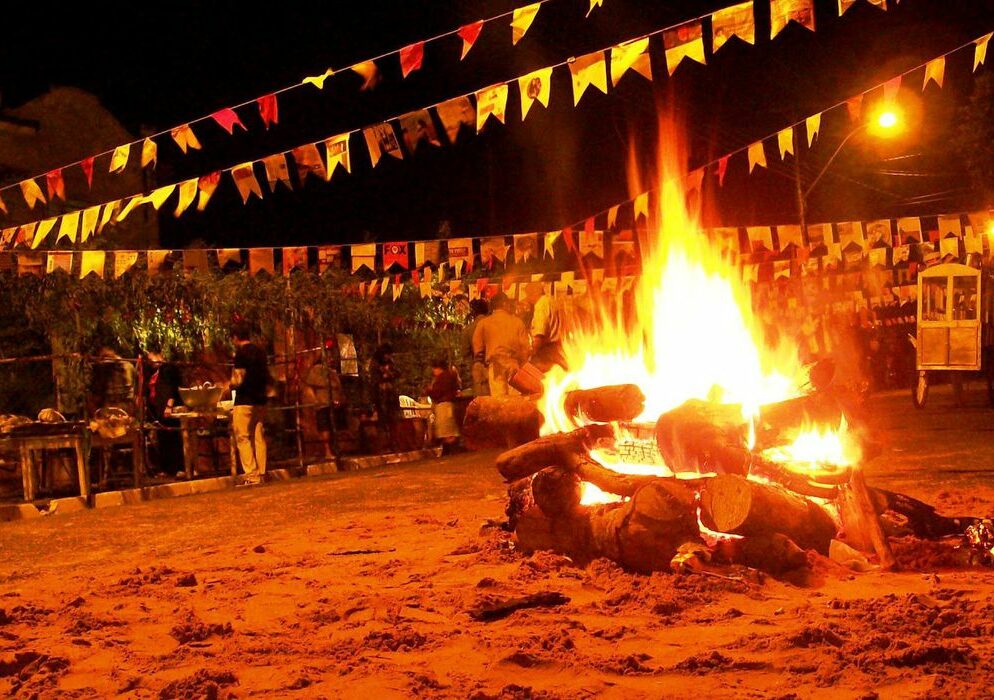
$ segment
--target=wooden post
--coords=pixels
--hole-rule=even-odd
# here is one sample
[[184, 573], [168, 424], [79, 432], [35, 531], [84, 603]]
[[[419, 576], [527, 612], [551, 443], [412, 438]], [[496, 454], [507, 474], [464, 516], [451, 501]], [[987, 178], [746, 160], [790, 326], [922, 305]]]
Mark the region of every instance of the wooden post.
[[870, 495], [861, 469], [854, 469], [849, 484], [843, 488], [840, 503], [840, 511], [848, 540], [853, 547], [866, 550], [871, 546], [878, 558], [882, 570], [891, 570], [896, 568], [896, 560], [880, 524], [879, 518]]

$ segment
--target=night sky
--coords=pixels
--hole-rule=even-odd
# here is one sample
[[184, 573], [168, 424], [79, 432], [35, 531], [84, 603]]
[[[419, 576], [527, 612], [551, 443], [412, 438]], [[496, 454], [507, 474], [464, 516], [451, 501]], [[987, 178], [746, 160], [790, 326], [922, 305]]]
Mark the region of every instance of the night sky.
[[[675, 109], [687, 132], [691, 163], [698, 164], [753, 141], [994, 28], [994, 0], [905, 0], [886, 13], [861, 2], [839, 19], [834, 0], [817, 1], [817, 33], [792, 25], [770, 43], [767, 1], [757, 0], [756, 47], [733, 40], [704, 66], [685, 65], [668, 80], [659, 36], [652, 40], [654, 83], [631, 74], [606, 96], [594, 91], [573, 108], [568, 70], [554, 74], [550, 109], [535, 106], [522, 124], [516, 86], [510, 90], [507, 126], [491, 123], [482, 134], [370, 169], [361, 138], [353, 138], [353, 174], [266, 196], [243, 207], [229, 178], [203, 215], [191, 211], [177, 221], [163, 216], [163, 245], [250, 246], [431, 238], [446, 224], [452, 235], [482, 235], [558, 229], [628, 198], [625, 161], [632, 142], [646, 167], [652, 163], [658, 109]], [[0, 83], [4, 106], [13, 107], [55, 85], [74, 85], [93, 92], [132, 131], [164, 129], [320, 73], [527, 3], [491, 0], [418, 0], [347, 3], [363, 11], [335, 12], [340, 2], [281, 2], [258, 6], [226, 0], [208, 2], [32, 4], [0, 48]], [[266, 132], [253, 106], [239, 110], [250, 131], [229, 136], [213, 123], [196, 127], [204, 151], [183, 156], [172, 145], [160, 140], [159, 184], [174, 182], [381, 120], [643, 34], [731, 3], [707, 1], [607, 0], [585, 20], [587, 0], [551, 0], [518, 46], [511, 47], [508, 18], [486, 26], [474, 50], [460, 63], [458, 36], [427, 46], [423, 68], [402, 81], [395, 56], [382, 62], [383, 81], [373, 92], [359, 92], [359, 78], [351, 73], [329, 79], [323, 92], [307, 85], [280, 97], [280, 124]], [[982, 205], [969, 189], [958, 160], [948, 151], [949, 127], [973, 85], [969, 51], [948, 63], [944, 91], [929, 90], [921, 104], [922, 123], [898, 144], [855, 143], [846, 150], [811, 197], [809, 222], [958, 211]], [[707, 184], [707, 223], [733, 225], [795, 222], [793, 163], [782, 164], [768, 148], [769, 171], [747, 177], [745, 156], [732, 161], [723, 189]], [[820, 145], [801, 151], [802, 174], [810, 181], [850, 126], [842, 116], [824, 120]], [[920, 95], [921, 72], [911, 75], [908, 98]], [[881, 174], [898, 169], [912, 174]]]

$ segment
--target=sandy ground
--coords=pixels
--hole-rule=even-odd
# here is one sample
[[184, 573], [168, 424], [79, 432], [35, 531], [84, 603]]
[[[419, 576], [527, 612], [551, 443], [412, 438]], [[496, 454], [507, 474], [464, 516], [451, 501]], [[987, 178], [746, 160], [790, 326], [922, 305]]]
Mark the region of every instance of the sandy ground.
[[[474, 454], [407, 466], [0, 525], [0, 691], [23, 697], [451, 697], [498, 698], [769, 697], [989, 697], [994, 679], [994, 572], [984, 570], [855, 575], [819, 561], [810, 584], [735, 582], [700, 576], [634, 576], [602, 561], [580, 570], [558, 555], [520, 556], [488, 521], [501, 518], [505, 492], [492, 467], [493, 454]], [[906, 393], [874, 398], [872, 409], [888, 450], [868, 466], [869, 481], [938, 503], [947, 515], [994, 512], [994, 413], [974, 394], [970, 408], [952, 408], [950, 396], [935, 391], [927, 411], [915, 412]], [[467, 614], [479, 602], [552, 590], [570, 599], [562, 606], [519, 611], [504, 620], [477, 623]]]

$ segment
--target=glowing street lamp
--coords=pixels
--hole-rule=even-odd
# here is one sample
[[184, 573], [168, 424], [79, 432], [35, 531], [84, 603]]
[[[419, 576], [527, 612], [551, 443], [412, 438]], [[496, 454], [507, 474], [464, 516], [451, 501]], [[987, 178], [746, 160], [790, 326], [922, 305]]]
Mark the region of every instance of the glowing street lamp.
[[888, 110], [880, 113], [877, 118], [877, 124], [881, 129], [890, 130], [897, 126], [898, 122], [898, 115], [893, 111]]

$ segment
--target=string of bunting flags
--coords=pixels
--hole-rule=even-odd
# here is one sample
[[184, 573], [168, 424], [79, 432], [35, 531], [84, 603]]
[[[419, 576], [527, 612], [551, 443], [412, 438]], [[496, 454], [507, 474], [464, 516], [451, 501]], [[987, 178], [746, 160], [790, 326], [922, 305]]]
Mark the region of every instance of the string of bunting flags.
[[[174, 216], [182, 215], [196, 202], [198, 212], [205, 208], [219, 186], [223, 174], [230, 174], [243, 202], [264, 194], [255, 169], [260, 165], [271, 192], [280, 184], [293, 189], [289, 157], [295, 165], [296, 179], [301, 184], [312, 174], [328, 182], [340, 167], [346, 173], [352, 173], [352, 139], [360, 135], [373, 169], [386, 156], [399, 160], [423, 147], [441, 147], [441, 132], [453, 144], [466, 133], [480, 133], [492, 119], [506, 124], [509, 87], [516, 84], [520, 95], [521, 117], [524, 121], [536, 102], [546, 108], [550, 103], [552, 71], [566, 67], [570, 72], [574, 108], [591, 86], [607, 95], [608, 81], [615, 86], [629, 70], [653, 81], [649, 50], [651, 37], [662, 35], [668, 73], [672, 75], [685, 59], [705, 64], [704, 29], [710, 25], [712, 53], [718, 51], [734, 35], [751, 44], [755, 41], [754, 1], [750, 0], [589, 53], [538, 69], [509, 82], [500, 83], [333, 136], [197, 177], [77, 211], [4, 229], [0, 241], [0, 249], [16, 245], [38, 248], [54, 230], [57, 243], [65, 237], [72, 244], [86, 242], [90, 236], [101, 233], [109, 222], [121, 222], [140, 205], [151, 204], [157, 211], [177, 192]], [[813, 0], [769, 0], [784, 23], [775, 22], [770, 34], [775, 37], [790, 20], [813, 30]], [[170, 132], [183, 150], [199, 148], [199, 142], [187, 124]], [[46, 198], [33, 178], [19, 184], [30, 207]], [[761, 144], [749, 146], [750, 170], [766, 163]], [[155, 164], [157, 149], [154, 142], [146, 140], [142, 148], [142, 164]], [[128, 151], [114, 151], [110, 170], [123, 169], [128, 161]], [[241, 122], [230, 109], [221, 121], [232, 129]], [[817, 122], [809, 121], [809, 144], [817, 130]], [[720, 180], [728, 159], [718, 162]], [[529, 6], [537, 12], [541, 2]], [[317, 146], [324, 145], [324, 158]], [[513, 12], [517, 17], [526, 7]], [[941, 86], [940, 74], [935, 80]]]

